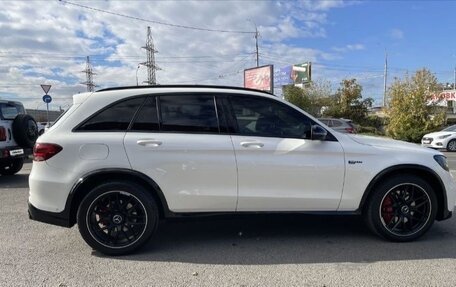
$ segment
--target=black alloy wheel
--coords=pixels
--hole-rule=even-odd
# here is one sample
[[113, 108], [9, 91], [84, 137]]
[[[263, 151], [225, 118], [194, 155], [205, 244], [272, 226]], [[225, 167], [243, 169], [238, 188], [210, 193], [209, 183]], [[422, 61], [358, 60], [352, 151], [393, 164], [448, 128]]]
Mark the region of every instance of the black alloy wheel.
[[22, 158], [14, 158], [10, 160], [7, 163], [2, 166], [0, 166], [0, 174], [3, 175], [13, 175], [20, 171], [22, 169], [24, 161]]
[[383, 198], [379, 211], [381, 220], [384, 227], [391, 233], [400, 236], [409, 236], [420, 231], [426, 224], [430, 218], [432, 207], [430, 198], [426, 191], [421, 187], [411, 183], [405, 183], [393, 187]]
[[416, 239], [423, 235], [432, 225], [435, 219], [437, 212], [437, 199], [434, 191], [430, 185], [423, 179], [414, 175], [399, 175], [383, 181], [383, 183], [376, 187], [369, 199], [364, 213], [367, 224], [373, 232], [387, 239], [394, 241], [411, 241]]
[[142, 186], [133, 183], [121, 182], [115, 183], [107, 183], [93, 189], [83, 201], [78, 211], [78, 223], [81, 235], [90, 246], [99, 252], [110, 255], [118, 255], [130, 253], [143, 245], [155, 231], [158, 221], [158, 209], [153, 199]]

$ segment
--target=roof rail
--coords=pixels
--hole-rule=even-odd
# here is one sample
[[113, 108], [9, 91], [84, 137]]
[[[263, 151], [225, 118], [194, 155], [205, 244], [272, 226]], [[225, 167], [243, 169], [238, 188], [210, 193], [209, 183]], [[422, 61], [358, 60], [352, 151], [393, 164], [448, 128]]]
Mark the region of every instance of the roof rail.
[[209, 85], [180, 85], [177, 84], [173, 85], [157, 85], [153, 86], [149, 85], [135, 86], [123, 86], [107, 88], [101, 89], [94, 92], [114, 91], [118, 90], [135, 89], [144, 89], [165, 88], [210, 88], [231, 89], [249, 91], [259, 92], [271, 95], [269, 92], [260, 90], [235, 86], [231, 86]]

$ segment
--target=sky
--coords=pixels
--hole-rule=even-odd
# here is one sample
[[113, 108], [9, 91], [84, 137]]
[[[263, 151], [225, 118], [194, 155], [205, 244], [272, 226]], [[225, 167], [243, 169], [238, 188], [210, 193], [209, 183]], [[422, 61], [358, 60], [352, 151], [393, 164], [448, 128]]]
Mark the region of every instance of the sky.
[[316, 1], [305, 0], [271, 1], [132, 1], [92, 0], [0, 1], [0, 99], [21, 100], [28, 109], [45, 109], [41, 84], [53, 85], [49, 93], [53, 98], [50, 109], [68, 108], [72, 102], [72, 95], [86, 91], [85, 80], [86, 56], [90, 57], [96, 89], [117, 86], [136, 85], [136, 78], [140, 84], [147, 79], [147, 68], [138, 64], [146, 61], [146, 51], [140, 47], [145, 46], [148, 26], [150, 26], [156, 51], [156, 63], [160, 68], [156, 75], [158, 84], [201, 84], [243, 86], [243, 70], [255, 66], [255, 26], [259, 33], [259, 65], [273, 65], [276, 69], [292, 64], [311, 62], [313, 81], [328, 82], [335, 92], [343, 79], [356, 78], [363, 87], [363, 98], [372, 97], [376, 106], [383, 103], [385, 53], [388, 58], [388, 85], [396, 78], [412, 75], [416, 70], [425, 67], [431, 70], [441, 83], [453, 82], [456, 62], [456, 17], [456, 1], [395, 1], [383, 0], [349, 1], [338, 0]]

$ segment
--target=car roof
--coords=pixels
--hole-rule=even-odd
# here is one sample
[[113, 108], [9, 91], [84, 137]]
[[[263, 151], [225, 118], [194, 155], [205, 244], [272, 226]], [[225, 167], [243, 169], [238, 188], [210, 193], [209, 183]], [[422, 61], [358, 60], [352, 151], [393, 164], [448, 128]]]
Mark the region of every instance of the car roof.
[[254, 89], [236, 86], [232, 86], [210, 85], [158, 85], [154, 86], [148, 85], [144, 85], [140, 86], [123, 86], [106, 88], [98, 90], [94, 93], [109, 91], [123, 90], [138, 89], [149, 89], [172, 88], [209, 88], [222, 89], [237, 90], [250, 91], [262, 93], [269, 95], [272, 95], [272, 93], [265, 91]]

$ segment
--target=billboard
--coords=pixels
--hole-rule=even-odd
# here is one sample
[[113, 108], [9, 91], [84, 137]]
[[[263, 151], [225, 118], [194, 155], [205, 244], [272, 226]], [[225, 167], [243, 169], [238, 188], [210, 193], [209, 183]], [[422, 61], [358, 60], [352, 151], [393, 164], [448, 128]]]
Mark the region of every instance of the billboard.
[[428, 105], [447, 106], [449, 101], [456, 101], [456, 90], [446, 90], [439, 93], [435, 93], [431, 94], [430, 100], [428, 101]]
[[294, 85], [297, 86], [302, 87], [307, 84], [311, 83], [311, 62], [307, 62], [305, 63], [297, 64], [284, 67], [276, 70], [274, 74], [274, 86]]
[[244, 87], [254, 89], [265, 91], [273, 93], [273, 65], [264, 65], [266, 66], [257, 67], [244, 70]]

